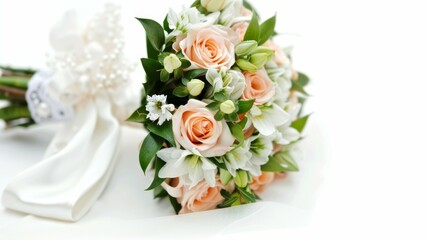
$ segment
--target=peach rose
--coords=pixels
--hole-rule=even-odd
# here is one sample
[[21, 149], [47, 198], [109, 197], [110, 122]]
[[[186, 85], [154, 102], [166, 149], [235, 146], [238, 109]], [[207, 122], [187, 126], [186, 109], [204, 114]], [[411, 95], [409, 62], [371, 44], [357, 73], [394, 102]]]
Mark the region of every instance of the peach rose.
[[224, 120], [220, 121], [216, 121], [212, 112], [204, 106], [208, 104], [194, 99], [190, 99], [187, 104], [179, 107], [173, 115], [172, 120], [173, 130], [175, 139], [182, 147], [198, 155], [206, 157], [222, 156], [227, 152], [231, 150], [231, 147], [235, 140], [235, 139], [231, 133], [228, 126]]
[[261, 69], [253, 73], [247, 72], [243, 72], [245, 79], [246, 83], [246, 87], [243, 93], [243, 99], [248, 100], [255, 99], [255, 105], [261, 105], [270, 101], [274, 97], [275, 93], [275, 88], [271, 80], [266, 73], [265, 69]]
[[[192, 64], [192, 66], [185, 70], [200, 68], [208, 69], [213, 68], [219, 71], [223, 66], [229, 69], [235, 64], [235, 56], [234, 47], [239, 41], [237, 34], [233, 31], [223, 26], [204, 26], [189, 29], [186, 37], [182, 37], [178, 38], [179, 44], [174, 44], [175, 50], [177, 51], [181, 50], [184, 55]], [[178, 45], [181, 49], [176, 49]]]
[[233, 30], [238, 34], [240, 41], [243, 41], [245, 34], [249, 25], [249, 23], [247, 22], [242, 22], [235, 24], [232, 26], [232, 30]]
[[281, 172], [279, 173], [275, 173], [275, 179], [284, 179], [288, 177], [288, 173], [286, 172]]
[[178, 178], [169, 178], [165, 180], [161, 185], [168, 193], [171, 196], [177, 198], [181, 198], [183, 194], [183, 190], [184, 186], [183, 182]]
[[184, 187], [183, 196], [180, 201], [182, 208], [179, 213], [180, 214], [203, 211], [208, 210], [215, 209], [217, 205], [223, 203], [224, 199], [219, 192], [224, 189], [231, 193], [234, 189], [234, 184], [232, 180], [226, 187], [221, 183], [218, 178], [214, 187], [210, 187], [206, 181], [202, 181], [192, 188]]
[[253, 180], [253, 181], [254, 182], [250, 183], [250, 187], [254, 192], [259, 193], [263, 192], [263, 191], [267, 185], [274, 181], [275, 175], [275, 174], [271, 172], [263, 172], [262, 175], [255, 177], [254, 175]]
[[276, 43], [271, 40], [268, 40], [264, 45], [274, 50], [274, 59], [275, 63], [279, 66], [283, 66], [287, 64], [290, 64], [290, 59], [286, 56], [284, 52]]
[[252, 11], [251, 11], [248, 9], [244, 7], [242, 7], [240, 13], [241, 11], [241, 15], [247, 17], [251, 17], [252, 15]]

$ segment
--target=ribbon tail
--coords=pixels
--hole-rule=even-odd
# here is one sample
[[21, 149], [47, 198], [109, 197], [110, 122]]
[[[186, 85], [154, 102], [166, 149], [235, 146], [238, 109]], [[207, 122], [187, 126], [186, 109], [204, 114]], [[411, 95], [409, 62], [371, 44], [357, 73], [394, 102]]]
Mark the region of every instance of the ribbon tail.
[[77, 221], [88, 211], [104, 189], [112, 172], [115, 162], [115, 156], [120, 136], [120, 125], [111, 112], [111, 106], [108, 100], [102, 97], [81, 106], [71, 123], [63, 126], [53, 139], [42, 161], [15, 177], [8, 185], [3, 194], [2, 202], [5, 207], [15, 210], [45, 217], [69, 221]]

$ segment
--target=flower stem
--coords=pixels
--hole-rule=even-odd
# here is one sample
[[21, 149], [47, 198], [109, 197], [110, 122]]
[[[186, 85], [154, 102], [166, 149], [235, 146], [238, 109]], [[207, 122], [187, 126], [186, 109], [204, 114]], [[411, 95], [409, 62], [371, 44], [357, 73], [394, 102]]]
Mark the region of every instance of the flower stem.
[[30, 118], [31, 116], [31, 114], [29, 110], [26, 106], [21, 106], [11, 105], [13, 106], [8, 106], [0, 109], [0, 119], [2, 119], [6, 121], [17, 120], [15, 119], [26, 118]]
[[4, 85], [6, 86], [15, 87], [23, 89], [27, 89], [28, 88], [29, 78], [25, 77], [11, 76], [0, 76], [0, 86]]
[[0, 70], [2, 70], [2, 75], [5, 76], [25, 76], [30, 77], [35, 74], [36, 71], [32, 69], [27, 69], [17, 68], [2, 66], [0, 64]]
[[26, 91], [22, 89], [13, 87], [5, 86], [0, 85], [0, 95], [2, 95], [8, 99], [21, 100], [25, 101], [25, 99]]

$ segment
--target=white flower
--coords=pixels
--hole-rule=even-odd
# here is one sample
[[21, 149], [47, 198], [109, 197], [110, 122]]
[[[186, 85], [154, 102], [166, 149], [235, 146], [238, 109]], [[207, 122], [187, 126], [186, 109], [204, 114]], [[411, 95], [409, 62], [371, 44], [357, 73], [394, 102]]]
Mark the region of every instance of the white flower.
[[205, 86], [204, 82], [198, 79], [193, 79], [186, 84], [188, 85], [186, 85], [190, 95], [195, 97], [196, 96], [200, 95]]
[[215, 93], [222, 91], [224, 88], [230, 99], [235, 100], [240, 98], [243, 94], [243, 92], [246, 86], [245, 78], [243, 74], [239, 71], [233, 70], [229, 70], [224, 66], [219, 72], [214, 69], [208, 69], [206, 74], [206, 78], [212, 87], [212, 91], [208, 91], [208, 98]]
[[248, 150], [250, 150], [250, 141], [245, 141], [242, 146], [239, 147], [227, 153], [224, 157], [224, 162], [226, 166], [228, 171], [230, 172], [232, 176], [236, 177], [236, 170], [245, 168], [247, 162], [249, 162], [252, 156], [252, 153]]
[[228, 6], [229, 0], [201, 0], [201, 5], [209, 12], [214, 12], [222, 10], [227, 4]]
[[228, 70], [224, 78], [223, 78], [225, 90], [228, 95], [230, 95], [230, 98], [234, 100], [239, 99], [243, 94], [243, 92], [246, 86], [246, 83], [244, 75], [239, 71], [233, 70]]
[[273, 147], [272, 138], [261, 135], [257, 136], [254, 136], [250, 138], [246, 141], [250, 142], [250, 152], [252, 156], [249, 161], [247, 161], [245, 166], [242, 169], [249, 171], [253, 176], [258, 176], [262, 174], [261, 170], [261, 166], [267, 163], [269, 159], [269, 157], [273, 152]]
[[189, 8], [183, 7], [182, 11], [178, 14], [171, 9], [170, 9], [168, 14], [167, 19], [169, 26], [173, 31], [167, 37], [167, 41], [171, 40], [174, 37], [187, 33], [188, 29], [198, 24], [207, 24], [211, 25], [214, 24], [219, 16], [219, 12], [213, 13], [206, 16], [198, 11], [195, 7]]
[[273, 104], [270, 106], [253, 106], [248, 115], [255, 128], [259, 131], [260, 135], [269, 136], [273, 135], [276, 131], [276, 127], [280, 126], [288, 122], [290, 118], [289, 114], [277, 105]]
[[164, 67], [167, 72], [171, 74], [174, 70], [180, 67], [182, 63], [181, 62], [179, 58], [174, 54], [170, 54], [169, 56], [165, 57], [163, 63], [164, 63]]
[[151, 121], [154, 121], [159, 119], [158, 124], [158, 125], [162, 125], [167, 119], [167, 121], [171, 120], [172, 116], [171, 112], [175, 110], [175, 108], [173, 104], [166, 104], [167, 98], [167, 96], [163, 95], [154, 95], [146, 97], [148, 102], [146, 106], [146, 110], [149, 112], [147, 116]]
[[235, 23], [245, 21], [250, 21], [251, 17], [251, 13], [250, 15], [244, 15], [243, 12], [244, 7], [243, 6], [243, 1], [241, 0], [236, 0], [224, 8], [219, 18], [219, 23], [225, 26], [229, 27]]
[[290, 123], [288, 123], [277, 127], [277, 131], [278, 130], [274, 135], [274, 142], [278, 143], [276, 144], [286, 145], [299, 139], [301, 135], [300, 134], [295, 128], [290, 127]]
[[201, 156], [195, 155], [191, 152], [187, 150], [183, 150], [176, 148], [165, 148], [158, 151], [157, 156], [161, 159], [167, 163], [161, 168], [159, 173], [159, 177], [164, 178], [174, 178], [178, 177], [184, 181], [185, 185], [190, 185], [191, 188], [197, 184], [202, 180], [205, 179], [210, 186], [214, 187], [216, 183], [216, 179], [217, 167], [212, 163], [208, 159]]
[[[206, 78], [209, 83], [212, 87], [212, 94], [222, 91], [223, 87], [223, 83], [222, 76], [218, 71], [212, 68], [209, 68], [206, 74]], [[224, 69], [223, 67], [221, 71]]]
[[291, 68], [285, 67], [279, 67], [272, 61], [268, 62], [265, 66], [267, 73], [271, 80], [273, 80], [275, 84], [276, 92], [275, 90], [274, 102], [279, 106], [283, 108], [287, 105], [287, 100], [289, 96], [289, 92], [292, 85], [291, 79], [292, 75], [293, 72]]
[[230, 100], [228, 100], [224, 101], [224, 102], [220, 104], [220, 108], [221, 112], [225, 113], [226, 114], [230, 114], [236, 110], [236, 109], [234, 104], [235, 103]]

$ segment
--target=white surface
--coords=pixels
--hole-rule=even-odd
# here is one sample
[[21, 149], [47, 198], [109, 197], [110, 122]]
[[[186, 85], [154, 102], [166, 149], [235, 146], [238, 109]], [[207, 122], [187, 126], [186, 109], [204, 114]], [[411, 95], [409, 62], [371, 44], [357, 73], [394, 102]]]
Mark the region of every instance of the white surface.
[[[313, 152], [328, 159], [328, 165], [324, 168], [326, 181], [321, 182], [320, 197], [304, 198], [317, 203], [309, 223], [304, 223], [298, 228], [285, 226], [283, 230], [250, 234], [257, 237], [280, 233], [289, 239], [360, 239], [373, 238], [428, 239], [428, 234], [429, 196], [427, 191], [429, 159], [427, 148], [429, 132], [428, 96], [429, 33], [426, 28], [429, 18], [425, 2], [420, 0], [403, 0], [391, 1], [375, 0], [347, 1], [283, 0], [254, 1], [264, 17], [269, 17], [275, 10], [279, 19], [278, 31], [301, 34], [294, 52], [295, 66], [312, 77], [313, 83], [310, 91], [314, 96], [310, 109], [316, 112], [314, 120], [315, 128], [309, 129], [308, 135], [320, 130], [322, 140], [315, 139], [308, 146], [324, 146], [326, 153]], [[62, 10], [74, 5], [89, 14], [99, 7], [101, 1], [28, 1], [20, 0], [8, 1], [0, 0], [0, 63], [12, 63], [27, 66], [43, 66], [49, 25], [60, 16]], [[106, 192], [82, 222], [90, 221], [93, 214], [108, 214], [115, 219], [133, 219], [137, 222], [109, 227], [109, 231], [127, 230], [143, 222], [142, 216], [155, 216], [172, 214], [167, 204], [150, 201], [151, 193], [138, 190], [139, 180], [143, 179], [136, 160], [123, 155]], [[0, 184], [4, 185], [11, 176], [34, 163], [40, 158], [49, 136], [21, 132], [13, 136], [2, 136], [0, 146]], [[155, 18], [161, 22], [169, 4], [174, 8], [192, 1], [158, 1], [156, 8], [151, 1], [123, 1], [127, 17], [128, 51], [131, 58], [143, 57], [145, 49], [141, 42], [145, 37], [142, 29], [132, 16]], [[108, 192], [112, 188], [121, 193], [121, 205], [115, 202], [116, 208], [108, 208]], [[2, 212], [1, 223], [19, 221], [23, 216], [10, 212]], [[44, 14], [33, 10], [46, 3], [52, 4], [52, 13]], [[129, 174], [121, 175], [121, 163], [127, 161], [134, 165]], [[123, 152], [131, 155], [138, 147], [127, 145]], [[9, 228], [25, 232], [29, 228], [21, 227]], [[117, 186], [119, 178], [129, 184]], [[142, 213], [141, 203], [149, 210]], [[271, 219], [259, 218], [256, 223]], [[131, 216], [126, 207], [134, 209]], [[64, 230], [64, 237], [72, 230]], [[165, 232], [172, 226], [165, 226]], [[62, 230], [52, 230], [57, 233]]]
[[[322, 142], [321, 132], [315, 126], [309, 129], [312, 133], [302, 144], [302, 148], [311, 151], [305, 152], [306, 160], [301, 162], [302, 173], [291, 173], [287, 179], [278, 180], [261, 195], [266, 201], [251, 205], [207, 212], [177, 217], [167, 199], [161, 201], [153, 200], [152, 193], [143, 190], [149, 185], [142, 173], [137, 159], [139, 142], [144, 138], [144, 130], [124, 127], [119, 151], [118, 162], [107, 188], [88, 214], [75, 224], [29, 216], [4, 209], [0, 210], [0, 238], [32, 239], [38, 235], [43, 235], [45, 239], [49, 239], [85, 237], [92, 240], [94, 236], [101, 235], [100, 239], [116, 239], [120, 236], [125, 237], [170, 237], [178, 233], [183, 236], [188, 234], [189, 228], [185, 226], [198, 226], [193, 230], [192, 235], [210, 234], [208, 236], [246, 231], [282, 229], [286, 227], [293, 228], [305, 226], [308, 222], [321, 181], [320, 170], [324, 160], [317, 155], [324, 155], [323, 145], [313, 146], [312, 142]], [[7, 181], [17, 173], [36, 163], [47, 145], [55, 127], [43, 126], [29, 129], [26, 133], [20, 129], [13, 130], [0, 136], [0, 152], [9, 158], [2, 159], [0, 186], [1, 190]], [[26, 149], [18, 154], [16, 149]], [[164, 232], [165, 226], [169, 226], [169, 230]], [[266, 219], [262, 224], [260, 218]], [[88, 237], [87, 232], [92, 232]]]

